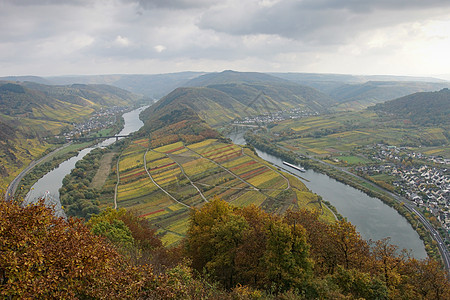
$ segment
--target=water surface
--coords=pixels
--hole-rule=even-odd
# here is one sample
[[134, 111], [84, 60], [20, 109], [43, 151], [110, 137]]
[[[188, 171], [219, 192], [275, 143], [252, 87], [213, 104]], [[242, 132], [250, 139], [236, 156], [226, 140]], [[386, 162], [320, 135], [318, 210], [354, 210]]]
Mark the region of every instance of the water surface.
[[[418, 234], [407, 221], [404, 217], [399, 214], [396, 210], [385, 204], [380, 199], [371, 197], [360, 191], [352, 187], [342, 183], [324, 174], [309, 170], [304, 173], [288, 167], [282, 164], [282, 159], [262, 151], [256, 149], [259, 156], [269, 162], [298, 176], [308, 180], [302, 180], [309, 189], [331, 203], [338, 211], [343, 216], [355, 226], [365, 240], [377, 240], [388, 237], [391, 237], [391, 243], [403, 248], [410, 250], [415, 258], [422, 259], [427, 257], [424, 245]], [[228, 135], [236, 144], [246, 144], [243, 136], [243, 132], [235, 132]]]

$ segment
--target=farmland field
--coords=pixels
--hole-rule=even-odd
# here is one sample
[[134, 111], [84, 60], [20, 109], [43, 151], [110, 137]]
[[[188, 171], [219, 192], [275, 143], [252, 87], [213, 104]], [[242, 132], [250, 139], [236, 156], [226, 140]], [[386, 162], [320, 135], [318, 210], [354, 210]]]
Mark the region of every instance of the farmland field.
[[286, 193], [289, 188], [288, 178], [258, 157], [251, 151], [240, 146], [219, 141], [215, 139], [209, 139], [186, 146], [181, 141], [152, 149], [148, 149], [148, 143], [146, 139], [141, 139], [130, 144], [122, 153], [119, 163], [119, 170], [120, 182], [118, 188], [118, 206], [133, 210], [157, 226], [164, 242], [169, 245], [176, 243], [186, 234], [189, 209], [199, 208], [206, 202], [217, 196], [238, 206], [245, 206], [251, 204], [268, 207], [277, 202], [276, 211], [283, 211], [290, 207], [295, 207], [302, 202], [296, 199], [304, 197], [303, 203], [313, 196], [297, 178], [295, 182], [303, 194], [294, 198]]
[[[402, 120], [389, 119], [370, 111], [339, 113], [302, 119], [288, 120], [281, 122], [270, 130], [278, 136], [267, 136], [279, 144], [289, 149], [308, 155], [313, 155], [318, 157], [335, 156], [349, 157], [348, 164], [357, 163], [354, 158], [350, 158], [350, 152], [362, 147], [383, 143], [388, 145], [405, 146], [412, 150], [430, 155], [441, 155], [445, 157], [450, 157], [450, 149], [445, 128], [436, 126], [421, 127]], [[426, 145], [435, 145], [432, 148]], [[357, 162], [364, 163], [363, 159]]]

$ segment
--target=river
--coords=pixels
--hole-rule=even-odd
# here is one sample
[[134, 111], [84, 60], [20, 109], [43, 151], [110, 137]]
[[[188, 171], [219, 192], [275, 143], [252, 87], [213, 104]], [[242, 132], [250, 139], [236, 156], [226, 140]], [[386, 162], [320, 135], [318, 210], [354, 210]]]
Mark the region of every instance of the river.
[[[424, 245], [418, 234], [407, 221], [404, 217], [399, 214], [396, 210], [385, 204], [380, 199], [371, 197], [360, 191], [352, 187], [337, 181], [324, 174], [309, 170], [303, 173], [292, 168], [289, 168], [282, 164], [282, 159], [256, 149], [259, 156], [269, 162], [296, 175], [297, 175], [309, 181], [301, 180], [309, 189], [331, 203], [338, 211], [343, 216], [354, 225], [361, 234], [364, 239], [378, 240], [383, 238], [390, 237], [392, 244], [398, 245], [400, 249], [404, 248], [410, 250], [412, 255], [418, 259], [423, 259], [427, 257]], [[246, 144], [243, 136], [243, 132], [234, 132], [227, 135], [237, 144]]]
[[[94, 149], [100, 147], [105, 147], [112, 144], [116, 141], [116, 138], [110, 138], [92, 147], [86, 148], [80, 151], [77, 156], [75, 156], [63, 162], [56, 168], [49, 172], [37, 181], [31, 188], [24, 200], [24, 205], [35, 202], [40, 198], [45, 197], [45, 203], [48, 205], [54, 205], [56, 215], [65, 217], [65, 214], [61, 206], [59, 199], [59, 190], [62, 186], [63, 178], [74, 169], [76, 162], [82, 159], [86, 155]], [[139, 113], [149, 106], [144, 106], [124, 114], [123, 113], [124, 123], [124, 127], [118, 135], [127, 135], [138, 130], [143, 126], [143, 122], [139, 118]]]

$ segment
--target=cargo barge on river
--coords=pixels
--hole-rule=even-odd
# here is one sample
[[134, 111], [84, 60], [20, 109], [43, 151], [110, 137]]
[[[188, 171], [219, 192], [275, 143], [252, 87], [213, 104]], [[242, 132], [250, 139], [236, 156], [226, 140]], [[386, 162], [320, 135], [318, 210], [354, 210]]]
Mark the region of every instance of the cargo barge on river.
[[307, 171], [303, 168], [296, 165], [291, 164], [285, 161], [282, 162], [282, 163], [301, 172], [305, 172]]

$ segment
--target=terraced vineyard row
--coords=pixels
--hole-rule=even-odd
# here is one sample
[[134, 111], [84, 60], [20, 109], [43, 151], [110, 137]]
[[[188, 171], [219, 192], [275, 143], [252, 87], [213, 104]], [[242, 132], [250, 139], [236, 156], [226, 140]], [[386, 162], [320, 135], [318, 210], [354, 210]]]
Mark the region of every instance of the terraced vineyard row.
[[317, 203], [311, 203], [317, 196], [309, 192], [299, 180], [293, 176], [288, 177], [259, 158], [250, 150], [237, 145], [225, 143], [214, 139], [210, 139], [186, 146], [181, 141], [153, 149], [147, 148], [148, 143], [144, 138], [133, 142], [122, 154], [119, 164], [120, 182], [118, 188], [117, 203], [119, 207], [135, 210], [141, 215], [149, 219], [160, 228], [159, 232], [163, 237], [163, 241], [169, 244], [177, 242], [186, 234], [189, 212], [189, 208], [199, 208], [206, 202], [217, 196], [237, 206], [244, 206], [252, 204], [276, 211], [283, 211], [290, 207], [299, 206], [315, 206], [319, 207]]

